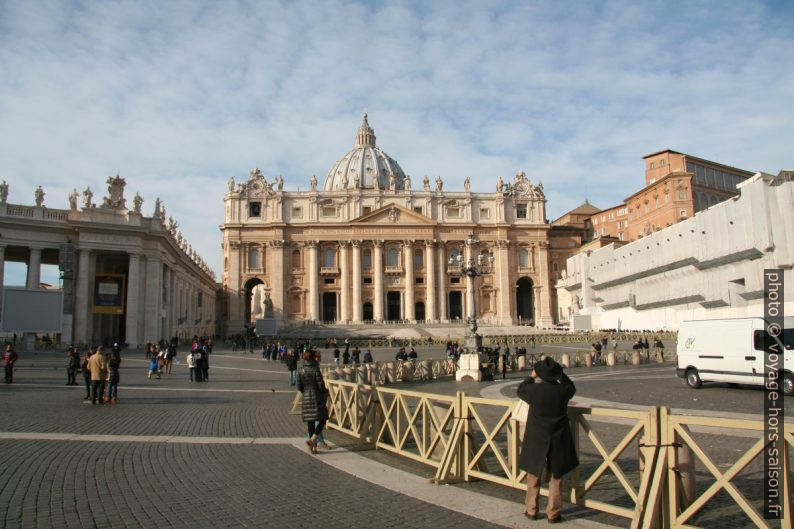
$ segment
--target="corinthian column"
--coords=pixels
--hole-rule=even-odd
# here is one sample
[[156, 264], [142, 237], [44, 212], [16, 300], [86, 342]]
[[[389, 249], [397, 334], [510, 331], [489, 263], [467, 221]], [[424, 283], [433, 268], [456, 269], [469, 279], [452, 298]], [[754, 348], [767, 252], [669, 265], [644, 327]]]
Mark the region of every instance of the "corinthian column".
[[339, 246], [341, 281], [340, 304], [340, 314], [339, 321], [342, 323], [346, 323], [350, 320], [349, 311], [350, 284], [348, 256], [349, 241], [340, 241]]
[[355, 239], [352, 243], [353, 266], [352, 289], [352, 315], [353, 323], [362, 323], [362, 309], [361, 286], [362, 282], [361, 273], [361, 241]]
[[497, 251], [496, 262], [497, 267], [496, 276], [498, 279], [499, 296], [498, 309], [498, 320], [501, 325], [513, 325], [512, 311], [514, 291], [510, 279], [509, 254], [509, 240], [500, 240], [496, 242]]
[[313, 321], [319, 321], [319, 309], [318, 276], [319, 271], [318, 266], [318, 241], [309, 241], [307, 244], [309, 248], [309, 292], [308, 307], [309, 319]]
[[285, 254], [284, 250], [285, 240], [274, 240], [269, 242], [272, 249], [272, 267], [269, 275], [270, 279], [271, 298], [273, 310], [272, 318], [281, 319], [285, 319], [287, 311], [286, 302], [285, 290], [288, 284], [287, 274], [285, 272]]
[[445, 247], [444, 241], [442, 241], [438, 244], [436, 254], [437, 252], [436, 260], [438, 264], [438, 303], [438, 317], [440, 321], [448, 321], [446, 283], [446, 270]]
[[425, 317], [428, 322], [437, 320], [436, 307], [436, 274], [435, 270], [436, 260], [434, 252], [435, 246], [435, 241], [429, 240], [425, 242], [425, 260], [426, 282], [426, 293], [425, 297], [426, 303], [426, 313]]
[[373, 317], [376, 322], [383, 322], [384, 297], [383, 286], [383, 240], [375, 240], [373, 250], [374, 272], [374, 298]]
[[405, 312], [404, 310], [405, 318], [411, 322], [415, 322], [416, 318], [415, 319], [414, 272], [413, 247], [413, 241], [404, 241], [403, 251], [404, 249], [405, 271]]

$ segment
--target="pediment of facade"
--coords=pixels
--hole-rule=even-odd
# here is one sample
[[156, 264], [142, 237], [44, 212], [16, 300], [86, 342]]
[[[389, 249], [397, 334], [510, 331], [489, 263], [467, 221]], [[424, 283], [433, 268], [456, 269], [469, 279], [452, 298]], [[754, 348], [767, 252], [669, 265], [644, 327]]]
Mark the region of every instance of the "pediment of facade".
[[435, 226], [437, 222], [421, 214], [412, 211], [402, 206], [395, 204], [388, 204], [376, 210], [363, 215], [351, 221], [351, 225], [396, 225], [403, 226], [407, 225], [424, 226]]

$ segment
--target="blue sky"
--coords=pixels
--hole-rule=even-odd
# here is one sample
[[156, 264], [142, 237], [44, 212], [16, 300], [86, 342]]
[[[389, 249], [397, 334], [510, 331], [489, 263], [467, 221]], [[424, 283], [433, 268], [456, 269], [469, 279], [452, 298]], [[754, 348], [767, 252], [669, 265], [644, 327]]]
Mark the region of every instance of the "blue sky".
[[104, 190], [106, 177], [119, 173], [126, 178], [128, 199], [138, 192], [145, 198], [144, 213], [150, 214], [159, 195], [193, 246], [219, 273], [223, 193], [230, 175], [239, 180], [257, 166], [271, 179], [283, 173], [287, 189], [307, 188], [312, 173], [321, 180], [334, 162], [351, 148], [363, 109], [368, 111], [380, 145], [417, 182], [425, 175], [443, 177], [446, 189], [459, 189], [468, 175], [475, 191], [491, 191], [498, 175], [506, 179], [522, 168], [533, 181], [543, 180], [550, 220], [587, 199], [599, 207], [613, 206], [643, 185], [642, 155], [669, 148], [745, 169], [772, 172], [793, 166], [794, 4], [790, 2], [374, 2], [60, 2], [3, 0], [0, 7], [0, 178], [9, 181], [11, 203], [32, 204], [34, 187], [43, 185], [48, 207], [65, 209], [71, 188]]

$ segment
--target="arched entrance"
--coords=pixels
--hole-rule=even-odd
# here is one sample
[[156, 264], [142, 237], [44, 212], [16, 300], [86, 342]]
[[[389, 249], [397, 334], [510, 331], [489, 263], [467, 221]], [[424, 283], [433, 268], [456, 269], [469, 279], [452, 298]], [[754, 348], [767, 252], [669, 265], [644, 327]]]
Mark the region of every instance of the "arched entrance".
[[387, 321], [397, 321], [402, 319], [401, 314], [401, 296], [400, 292], [396, 291], [388, 291], [387, 294]]
[[450, 320], [463, 319], [463, 293], [460, 291], [450, 291], [448, 295], [449, 303], [449, 316]]
[[425, 319], [425, 306], [424, 302], [417, 302], [415, 305], [415, 317], [417, 321], [424, 321]]
[[336, 292], [323, 292], [322, 297], [322, 320], [325, 322], [335, 322], [337, 318], [337, 296]]
[[243, 322], [246, 324], [252, 323], [252, 297], [254, 288], [258, 285], [264, 285], [263, 281], [257, 278], [250, 278], [244, 285], [244, 292], [245, 294], [244, 299], [243, 316], [244, 314]]
[[364, 321], [372, 321], [374, 316], [373, 315], [373, 307], [372, 303], [368, 302], [367, 302], [365, 303], [364, 303], [362, 309], [363, 307], [362, 316]]
[[516, 284], [516, 300], [517, 314], [519, 322], [534, 325], [534, 300], [533, 283], [531, 279], [527, 277], [521, 277]]

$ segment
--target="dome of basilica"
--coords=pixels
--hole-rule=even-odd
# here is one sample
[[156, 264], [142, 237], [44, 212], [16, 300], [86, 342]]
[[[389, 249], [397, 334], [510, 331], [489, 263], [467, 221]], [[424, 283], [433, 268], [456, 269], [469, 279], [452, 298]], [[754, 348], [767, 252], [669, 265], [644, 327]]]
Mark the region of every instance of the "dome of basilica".
[[403, 189], [404, 185], [405, 174], [395, 160], [390, 157], [376, 145], [374, 130], [370, 127], [365, 112], [362, 125], [357, 131], [355, 147], [333, 165], [325, 178], [323, 189], [327, 191], [345, 189], [367, 188], [384, 189], [389, 189], [393, 178], [395, 189]]

